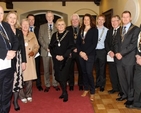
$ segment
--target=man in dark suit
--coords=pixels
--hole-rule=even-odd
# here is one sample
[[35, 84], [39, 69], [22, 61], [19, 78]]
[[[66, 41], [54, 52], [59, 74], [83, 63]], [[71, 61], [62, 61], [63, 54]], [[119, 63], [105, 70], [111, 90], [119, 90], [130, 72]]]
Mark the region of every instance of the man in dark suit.
[[139, 31], [140, 31], [139, 28], [131, 23], [131, 13], [128, 11], [124, 11], [122, 14], [122, 18], [123, 26], [121, 28], [120, 32], [118, 33], [119, 35], [120, 36], [116, 37], [115, 52], [116, 57], [117, 59], [116, 64], [117, 62], [117, 69], [119, 77], [120, 84], [123, 92], [124, 93], [121, 97], [116, 99], [117, 101], [121, 101], [126, 99], [128, 100], [124, 103], [127, 105], [131, 105], [133, 101], [133, 90], [134, 92], [133, 85], [133, 80], [135, 65], [135, 61], [136, 47]]
[[139, 35], [138, 40], [137, 47], [136, 62], [136, 67], [134, 77], [134, 100], [132, 105], [126, 105], [127, 108], [132, 108], [141, 109], [141, 35]]
[[69, 75], [70, 73], [69, 78], [69, 90], [74, 90], [74, 65], [76, 61], [78, 72], [78, 82], [79, 90], [83, 90], [83, 86], [82, 73], [80, 64], [79, 59], [79, 54], [77, 53], [76, 42], [78, 35], [80, 27], [80, 19], [78, 14], [73, 14], [71, 17], [71, 23], [72, 25], [67, 27], [66, 29], [69, 30], [70, 33], [71, 31], [72, 37], [74, 41], [75, 48], [71, 54], [72, 58], [71, 56], [71, 63], [70, 70]]
[[[41, 84], [41, 80], [40, 69], [40, 56], [37, 56], [35, 59], [36, 65], [36, 69], [37, 77], [36, 82], [36, 86], [39, 91], [42, 91], [43, 89]], [[29, 22], [30, 26], [30, 30], [29, 28], [30, 31], [35, 33], [37, 39], [38, 41], [39, 29], [39, 28], [35, 26], [34, 27], [35, 19], [35, 18], [33, 14], [28, 14], [27, 18]], [[40, 52], [40, 49], [39, 50]], [[39, 53], [39, 52], [38, 51], [38, 53]]]
[[12, 89], [14, 77], [15, 68], [16, 64], [15, 64], [14, 60], [13, 60], [16, 54], [16, 52], [18, 48], [18, 41], [13, 32], [9, 24], [4, 22], [3, 23], [4, 12], [2, 7], [0, 5], [0, 54], [1, 52], [0, 57], [0, 113], [9, 113], [10, 107], [10, 102], [12, 94]]
[[[117, 35], [117, 31], [119, 31], [120, 27], [120, 25], [121, 21], [119, 16], [117, 15], [116, 15], [112, 17], [111, 20], [112, 28], [110, 29], [109, 30], [107, 33], [105, 44], [106, 50], [107, 52], [107, 60], [109, 67], [109, 74], [112, 87], [112, 89], [107, 92], [110, 94], [112, 94], [116, 92], [121, 92], [120, 87], [118, 75], [117, 70], [116, 64], [114, 59], [115, 57], [114, 44], [115, 46], [115, 39]], [[108, 59], [109, 58], [110, 56], [110, 59]]]

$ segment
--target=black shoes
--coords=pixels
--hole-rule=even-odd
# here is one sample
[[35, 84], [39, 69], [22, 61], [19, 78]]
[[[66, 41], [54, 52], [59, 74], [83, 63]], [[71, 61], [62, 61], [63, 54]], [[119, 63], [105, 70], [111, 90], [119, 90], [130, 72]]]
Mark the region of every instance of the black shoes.
[[128, 98], [126, 98], [120, 97], [115, 99], [118, 101], [122, 101], [126, 99]]
[[118, 95], [120, 97], [122, 97], [124, 93], [123, 92], [119, 92]]
[[141, 110], [141, 105], [140, 107], [132, 105], [127, 105], [124, 107], [131, 109], [136, 109]]
[[79, 86], [79, 90], [82, 91], [83, 90], [83, 86]]
[[21, 110], [20, 109], [20, 108], [18, 104], [18, 103], [13, 101], [13, 103], [15, 111]]
[[44, 92], [48, 92], [50, 88], [51, 87], [46, 87], [44, 91]]
[[133, 104], [133, 101], [129, 101], [127, 100], [124, 104], [128, 106]]
[[67, 102], [68, 100], [68, 96], [67, 92], [65, 93], [63, 93], [60, 97], [59, 95], [59, 99], [63, 99], [63, 102]]
[[99, 88], [101, 86], [96, 85], [95, 88]]
[[42, 86], [37, 86], [37, 88], [40, 92], [41, 91], [43, 90]]
[[100, 87], [100, 91], [103, 92], [104, 91], [104, 87]]
[[61, 89], [57, 86], [53, 86], [53, 89], [54, 87], [56, 91], [59, 91]]
[[69, 89], [71, 91], [75, 90], [74, 89], [74, 86], [70, 86]]
[[109, 90], [108, 93], [110, 94], [112, 94], [119, 91], [115, 90], [111, 89], [113, 90]]

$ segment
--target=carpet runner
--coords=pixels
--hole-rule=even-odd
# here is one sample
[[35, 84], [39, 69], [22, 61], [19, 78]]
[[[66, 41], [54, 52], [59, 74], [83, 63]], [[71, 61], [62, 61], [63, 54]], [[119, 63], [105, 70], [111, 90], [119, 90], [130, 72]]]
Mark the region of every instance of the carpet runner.
[[56, 91], [52, 86], [49, 91], [49, 92], [38, 91], [34, 85], [33, 88], [33, 102], [23, 103], [19, 100], [20, 109], [19, 111], [15, 111], [12, 102], [11, 105], [10, 113], [94, 113], [94, 110], [91, 101], [89, 100], [89, 96], [83, 97], [81, 97], [81, 95], [83, 91], [79, 91], [77, 86], [74, 87], [74, 91], [68, 91], [68, 93], [69, 97], [68, 102], [63, 102], [63, 100], [58, 98], [61, 94], [61, 91]]

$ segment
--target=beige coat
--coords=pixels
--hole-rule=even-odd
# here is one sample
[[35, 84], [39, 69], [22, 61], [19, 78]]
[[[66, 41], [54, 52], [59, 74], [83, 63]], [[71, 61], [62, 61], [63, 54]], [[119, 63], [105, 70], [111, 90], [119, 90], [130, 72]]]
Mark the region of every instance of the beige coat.
[[[23, 73], [23, 80], [26, 81], [30, 80], [37, 79], [36, 71], [35, 64], [35, 58], [34, 57], [38, 51], [39, 47], [39, 45], [36, 38], [35, 34], [33, 32], [29, 32], [27, 36], [24, 36], [25, 45], [26, 51], [26, 57], [27, 61], [26, 65], [26, 69]], [[34, 56], [33, 57], [29, 57], [28, 54], [30, 52], [33, 51], [34, 52]]]

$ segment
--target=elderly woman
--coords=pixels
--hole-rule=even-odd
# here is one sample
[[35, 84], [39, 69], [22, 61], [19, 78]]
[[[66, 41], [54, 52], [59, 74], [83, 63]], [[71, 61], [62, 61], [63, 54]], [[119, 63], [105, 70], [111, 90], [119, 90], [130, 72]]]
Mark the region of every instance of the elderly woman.
[[7, 21], [10, 25], [14, 33], [18, 39], [19, 41], [19, 46], [16, 56], [16, 70], [14, 74], [13, 92], [14, 100], [13, 102], [15, 110], [18, 111], [16, 110], [20, 110], [20, 108], [18, 104], [18, 98], [20, 89], [24, 88], [23, 87], [23, 79], [22, 72], [25, 70], [26, 66], [26, 56], [25, 51], [24, 40], [22, 31], [18, 28], [20, 28], [20, 26], [18, 22], [18, 17], [16, 12], [11, 11], [11, 12], [8, 13], [6, 17], [6, 23]]
[[35, 63], [35, 56], [38, 51], [39, 47], [39, 45], [36, 38], [35, 34], [33, 32], [29, 32], [29, 23], [27, 19], [23, 19], [21, 22], [22, 31], [24, 36], [25, 45], [26, 51], [26, 56], [27, 60], [26, 69], [23, 73], [24, 89], [21, 89], [20, 91], [20, 95], [19, 93], [20, 98], [23, 103], [27, 103], [27, 101], [31, 102], [32, 100], [32, 80], [36, 79], [37, 78], [36, 74]]
[[66, 27], [66, 25], [63, 19], [58, 19], [56, 23], [57, 31], [58, 32], [55, 32], [52, 36], [51, 41], [49, 46], [51, 54], [53, 59], [55, 74], [55, 78], [60, 84], [62, 91], [62, 95], [58, 98], [63, 99], [63, 103], [64, 102], [68, 101], [67, 86], [68, 75], [70, 64], [69, 60], [70, 54], [73, 48], [73, 39], [71, 33], [65, 29]]

